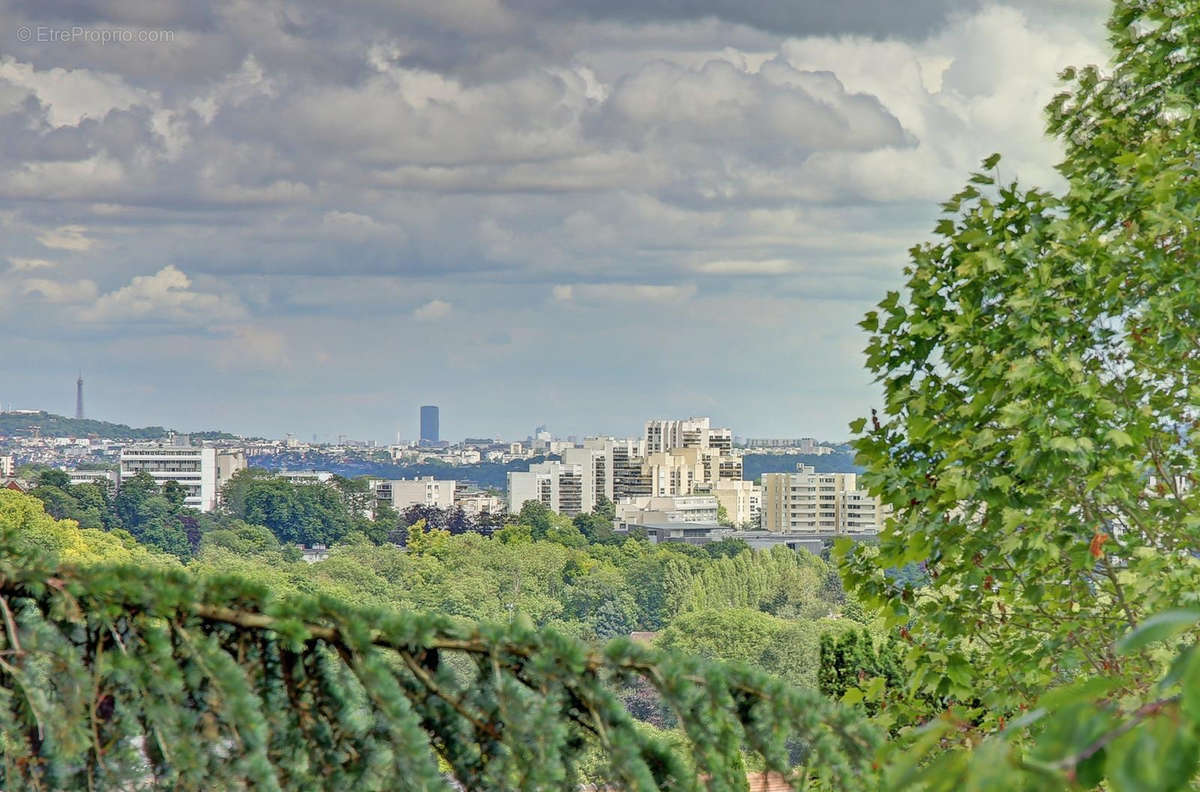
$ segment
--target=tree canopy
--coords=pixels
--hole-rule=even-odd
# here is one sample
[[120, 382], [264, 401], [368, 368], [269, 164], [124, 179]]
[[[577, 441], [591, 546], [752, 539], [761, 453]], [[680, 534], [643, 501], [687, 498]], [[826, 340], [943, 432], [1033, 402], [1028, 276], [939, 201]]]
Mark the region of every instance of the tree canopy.
[[[841, 547], [847, 583], [867, 602], [879, 606], [908, 642], [909, 685], [964, 710], [944, 722], [959, 745], [979, 748], [945, 753], [933, 789], [991, 776], [1050, 789], [1105, 780], [1110, 789], [1179, 789], [1195, 772], [1200, 711], [1188, 691], [1200, 684], [1200, 664], [1190, 647], [1172, 668], [1175, 646], [1192, 646], [1197, 636], [1196, 598], [1200, 583], [1197, 471], [1200, 392], [1200, 181], [1198, 177], [1200, 85], [1200, 4], [1146, 0], [1116, 3], [1109, 25], [1115, 56], [1109, 68], [1067, 69], [1067, 88], [1049, 106], [1049, 127], [1067, 151], [1060, 169], [1069, 186], [1060, 196], [1002, 180], [1000, 156], [989, 157], [966, 188], [946, 203], [935, 241], [914, 248], [903, 293], [890, 293], [867, 318], [869, 365], [886, 391], [883, 410], [855, 427], [864, 478], [896, 511], [877, 549]], [[887, 571], [914, 562], [922, 564], [930, 582], [924, 589], [898, 583]]]

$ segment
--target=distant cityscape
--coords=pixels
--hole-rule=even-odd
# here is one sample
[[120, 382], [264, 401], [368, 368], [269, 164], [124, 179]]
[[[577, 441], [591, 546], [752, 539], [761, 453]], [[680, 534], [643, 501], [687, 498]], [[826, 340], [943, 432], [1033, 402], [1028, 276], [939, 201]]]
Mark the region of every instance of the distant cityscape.
[[[38, 410], [0, 409], [0, 486], [26, 488], [32, 484], [20, 476], [21, 469], [54, 468], [68, 472], [72, 484], [95, 483], [117, 490], [125, 479], [146, 472], [161, 485], [174, 480], [186, 490], [186, 505], [204, 513], [220, 506], [222, 487], [238, 472], [254, 466], [295, 484], [328, 485], [335, 475], [364, 478], [375, 502], [401, 511], [414, 505], [461, 511], [468, 516], [514, 514], [531, 500], [568, 517], [608, 508], [616, 532], [640, 531], [654, 542], [680, 541], [695, 544], [740, 537], [756, 547], [777, 544], [813, 548], [835, 536], [871, 536], [880, 530], [886, 517], [881, 502], [862, 487], [847, 447], [810, 438], [743, 438], [701, 416], [646, 420], [639, 437], [557, 437], [544, 425], [520, 439], [468, 438], [453, 442], [441, 439], [439, 406], [419, 406], [417, 441], [381, 445], [372, 441], [305, 442], [291, 435], [279, 439], [247, 438], [216, 431], [191, 435], [158, 428], [140, 429], [85, 419], [82, 376], [77, 380], [75, 421]], [[754, 461], [763, 472], [749, 473], [746, 461]]]

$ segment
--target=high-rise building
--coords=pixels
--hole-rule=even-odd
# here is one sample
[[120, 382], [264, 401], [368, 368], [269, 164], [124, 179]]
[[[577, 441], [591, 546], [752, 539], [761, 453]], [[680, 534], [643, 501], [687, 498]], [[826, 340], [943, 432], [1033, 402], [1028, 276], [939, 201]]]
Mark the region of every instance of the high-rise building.
[[420, 406], [420, 434], [419, 436], [421, 444], [434, 444], [438, 443], [440, 439], [439, 432], [439, 407], [432, 405]]
[[651, 420], [646, 422], [644, 436], [646, 451], [649, 454], [683, 448], [713, 449], [728, 452], [732, 447], [732, 431], [727, 428], [712, 428], [709, 417], [693, 417], [680, 420]]
[[77, 394], [75, 419], [84, 419], [84, 408], [83, 387], [84, 383], [81, 372], [77, 380]]
[[857, 476], [853, 473], [817, 473], [813, 467], [799, 464], [795, 473], [767, 473], [762, 475], [762, 528], [768, 531], [783, 532], [848, 533], [876, 533], [884, 526], [887, 514], [879, 498], [858, 487]]
[[582, 511], [584, 466], [579, 464], [565, 464], [561, 462], [552, 461], [531, 465], [528, 472], [511, 472], [507, 473], [508, 481], [509, 511], [514, 514], [519, 512], [525, 502], [531, 500], [538, 501], [553, 511], [568, 516], [578, 515]]
[[14, 474], [14, 457], [10, 455], [0, 455], [0, 478], [11, 478]]

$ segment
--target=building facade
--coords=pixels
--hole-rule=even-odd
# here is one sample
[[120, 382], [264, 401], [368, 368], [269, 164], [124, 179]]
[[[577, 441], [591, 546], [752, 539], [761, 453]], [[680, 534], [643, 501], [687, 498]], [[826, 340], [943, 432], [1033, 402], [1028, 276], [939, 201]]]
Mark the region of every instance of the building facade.
[[762, 488], [752, 482], [739, 479], [723, 479], [717, 481], [711, 491], [724, 511], [729, 522], [734, 526], [744, 529], [757, 528], [760, 524], [762, 501]]
[[816, 473], [813, 467], [801, 464], [795, 473], [767, 473], [762, 476], [762, 528], [768, 531], [781, 532], [857, 533], [876, 532], [883, 527], [886, 515], [879, 499], [859, 487], [856, 473]]
[[420, 406], [420, 444], [437, 444], [440, 440], [440, 426], [439, 407], [432, 405]]
[[684, 496], [654, 496], [626, 499], [616, 504], [615, 529], [628, 531], [630, 527], [679, 523], [686, 523], [694, 525], [707, 525], [713, 528], [718, 527], [718, 502], [716, 497], [711, 495], [688, 495]]
[[431, 477], [379, 481], [375, 483], [375, 494], [377, 501], [388, 504], [399, 512], [414, 505], [432, 506], [443, 509], [449, 509], [453, 507], [458, 482], [451, 480], [439, 480]]
[[508, 506], [510, 513], [518, 513], [526, 501], [538, 501], [555, 512], [573, 517], [583, 511], [583, 489], [584, 474], [583, 465], [551, 461], [531, 465], [528, 472], [508, 472]]
[[122, 482], [144, 472], [151, 476], [160, 487], [169, 481], [174, 481], [183, 487], [186, 494], [183, 505], [204, 512], [212, 511], [218, 502], [217, 452], [215, 448], [167, 444], [139, 444], [125, 447], [121, 452], [119, 462], [119, 478]]

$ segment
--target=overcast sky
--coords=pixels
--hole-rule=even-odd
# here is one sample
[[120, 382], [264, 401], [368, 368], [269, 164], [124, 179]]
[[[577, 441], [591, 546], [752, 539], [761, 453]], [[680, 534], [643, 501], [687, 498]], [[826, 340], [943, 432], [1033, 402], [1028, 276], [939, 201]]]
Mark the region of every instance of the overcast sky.
[[742, 436], [847, 437], [846, 424], [879, 401], [863, 368], [861, 314], [899, 282], [909, 246], [927, 237], [942, 201], [993, 151], [1003, 152], [1002, 175], [1053, 187], [1058, 150], [1042, 133], [1042, 110], [1064, 65], [1104, 62], [1103, 3], [1092, 0], [906, 0], [364, 0], [343, 4], [317, 0], [0, 0], [0, 404], [72, 414], [76, 371], [84, 371], [89, 418], [280, 436], [414, 439], [420, 403], [440, 404], [443, 436], [526, 436], [541, 422], [557, 434], [637, 434], [645, 418], [707, 413]]

